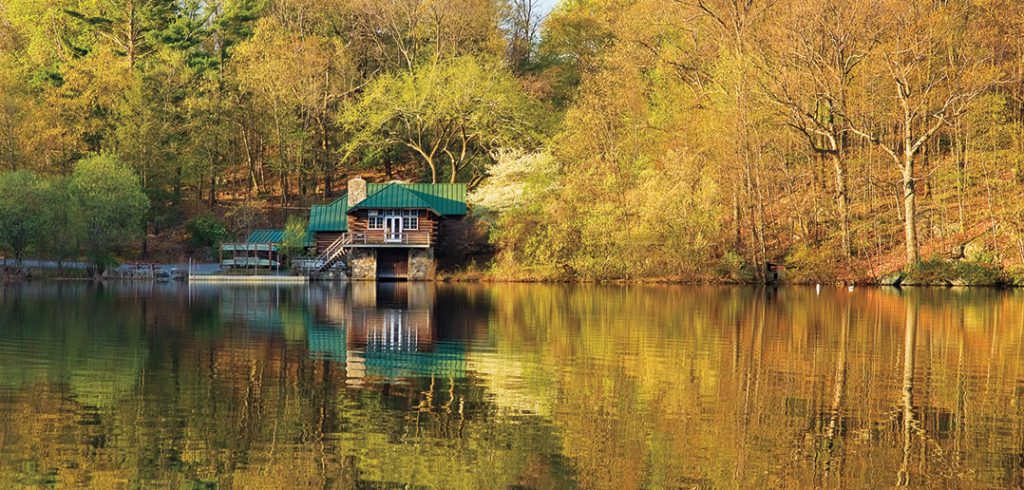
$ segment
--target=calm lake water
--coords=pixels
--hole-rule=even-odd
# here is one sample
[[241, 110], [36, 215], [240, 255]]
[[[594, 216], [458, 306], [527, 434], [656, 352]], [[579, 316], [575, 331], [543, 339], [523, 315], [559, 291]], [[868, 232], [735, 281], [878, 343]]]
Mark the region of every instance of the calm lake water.
[[36, 283], [0, 289], [0, 488], [48, 486], [195, 488], [636, 488], [889, 487], [897, 485], [944, 487], [1019, 487], [1024, 485], [1024, 293], [987, 290], [812, 289], [535, 285], [315, 284], [308, 287]]

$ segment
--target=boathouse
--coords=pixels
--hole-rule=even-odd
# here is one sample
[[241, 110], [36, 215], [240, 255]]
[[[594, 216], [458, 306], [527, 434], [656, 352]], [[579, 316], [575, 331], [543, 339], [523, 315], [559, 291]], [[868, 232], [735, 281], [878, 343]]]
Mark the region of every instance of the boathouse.
[[313, 273], [327, 271], [343, 260], [347, 266], [351, 280], [427, 280], [433, 278], [435, 266], [435, 251], [439, 237], [443, 235], [453, 221], [461, 219], [467, 213], [465, 184], [415, 184], [399, 182], [379, 183], [367, 183], [362, 177], [349, 180], [347, 194], [329, 204], [313, 206], [310, 212], [308, 230], [313, 249]]
[[277, 229], [259, 229], [252, 231], [244, 242], [236, 243], [223, 243], [220, 248], [220, 266], [226, 269], [279, 269], [282, 264], [282, 257], [280, 251], [280, 246], [283, 236], [283, 230]]

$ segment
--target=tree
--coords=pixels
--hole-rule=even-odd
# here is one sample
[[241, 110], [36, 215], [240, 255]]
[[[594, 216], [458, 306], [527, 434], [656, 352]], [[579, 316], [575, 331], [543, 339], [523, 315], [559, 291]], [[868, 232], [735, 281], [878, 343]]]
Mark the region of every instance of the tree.
[[539, 38], [540, 27], [543, 17], [538, 0], [511, 0], [506, 2], [502, 21], [508, 45], [506, 55], [511, 66], [521, 72], [533, 58]]
[[[79, 224], [78, 220], [79, 216], [71, 198], [70, 189], [70, 178], [57, 176], [49, 179], [41, 213], [45, 218], [45, 232], [40, 237], [36, 250], [42, 256], [57, 261], [59, 267], [66, 261], [77, 257], [80, 251], [80, 236], [76, 231]], [[61, 239], [52, 239], [59, 236]]]
[[281, 248], [281, 252], [285, 257], [293, 258], [301, 254], [307, 245], [307, 223], [305, 219], [297, 216], [289, 216], [286, 222], [282, 239]]
[[891, 22], [884, 27], [880, 58], [877, 93], [892, 93], [891, 97], [873, 101], [881, 111], [864, 116], [868, 123], [858, 121], [850, 130], [884, 151], [899, 170], [902, 184], [905, 254], [908, 268], [915, 266], [920, 259], [917, 223], [917, 182], [919, 178], [915, 170], [918, 156], [933, 137], [947, 124], [965, 113], [970, 102], [986, 88], [989, 82], [975, 75], [982, 59], [969, 50], [969, 39], [956, 32], [968, 29], [969, 8], [954, 3], [939, 5], [929, 2], [915, 1], [911, 2], [891, 2], [886, 13]]
[[355, 0], [348, 3], [347, 16], [352, 16], [347, 26], [358, 49], [365, 52], [366, 72], [381, 72], [410, 71], [423, 64], [449, 58], [472, 55], [500, 56], [503, 46], [498, 27], [500, 2], [496, 0], [452, 0], [441, 2], [422, 0]]
[[355, 92], [358, 80], [350, 54], [342, 43], [314, 32], [296, 33], [277, 22], [262, 21], [258, 26], [254, 37], [239, 47], [234, 75], [243, 93], [253, 100], [273, 152], [282, 190], [282, 202], [286, 202], [292, 187], [290, 177], [297, 175], [299, 192], [305, 194], [308, 188], [316, 186], [314, 178], [318, 172], [324, 176], [325, 194], [329, 194], [335, 169], [334, 139], [337, 108]]
[[114, 261], [113, 254], [142, 236], [144, 219], [149, 206], [149, 200], [143, 192], [137, 176], [126, 166], [112, 156], [104, 154], [84, 159], [76, 164], [69, 183], [69, 192], [71, 203], [76, 209], [77, 234], [88, 258], [100, 273]]
[[41, 211], [44, 207], [47, 185], [35, 174], [28, 171], [11, 171], [0, 173], [0, 246], [20, 263], [26, 249], [39, 242], [45, 230], [45, 216]]
[[874, 21], [869, 4], [828, 0], [824, 2], [797, 6], [791, 23], [782, 27], [776, 48], [777, 63], [768, 66], [769, 95], [779, 107], [786, 123], [804, 137], [811, 150], [830, 159], [833, 167], [835, 184], [835, 199], [839, 220], [843, 256], [850, 257], [852, 253], [850, 231], [850, 200], [847, 151], [849, 145], [850, 127], [847, 114], [858, 67], [865, 60], [875, 41], [871, 28]]
[[67, 14], [88, 26], [100, 37], [107, 41], [118, 54], [124, 57], [129, 68], [134, 68], [138, 61], [156, 50], [163, 32], [175, 18], [176, 2], [172, 0], [102, 0], [94, 5], [94, 9], [84, 10], [66, 9]]
[[496, 63], [471, 57], [463, 57], [420, 66], [410, 72], [381, 76], [367, 88], [358, 104], [344, 114], [343, 123], [354, 135], [353, 145], [362, 145], [381, 140], [406, 147], [427, 167], [432, 182], [438, 182], [446, 165], [450, 182], [457, 182], [463, 169], [476, 166], [475, 176], [480, 176], [484, 165], [490, 161], [490, 150], [505, 146], [529, 146], [536, 138], [532, 118], [532, 108], [508, 72]]

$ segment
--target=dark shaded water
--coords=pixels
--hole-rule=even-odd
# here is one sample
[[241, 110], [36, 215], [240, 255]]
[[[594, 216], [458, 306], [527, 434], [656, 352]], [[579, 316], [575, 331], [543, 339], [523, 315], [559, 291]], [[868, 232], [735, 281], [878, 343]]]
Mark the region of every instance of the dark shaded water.
[[0, 288], [0, 488], [28, 486], [298, 488], [403, 487], [450, 488], [878, 487], [909, 486], [1010, 487], [1024, 485], [1024, 294], [973, 290], [788, 289], [507, 285], [312, 285], [308, 287], [42, 284]]

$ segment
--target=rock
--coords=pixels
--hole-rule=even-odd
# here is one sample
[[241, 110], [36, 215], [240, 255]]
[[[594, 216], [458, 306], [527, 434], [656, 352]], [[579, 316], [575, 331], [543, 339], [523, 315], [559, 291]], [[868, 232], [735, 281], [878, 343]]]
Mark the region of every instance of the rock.
[[893, 286], [899, 286], [904, 283], [905, 275], [902, 271], [898, 271], [893, 273], [883, 276], [878, 280], [880, 285]]

